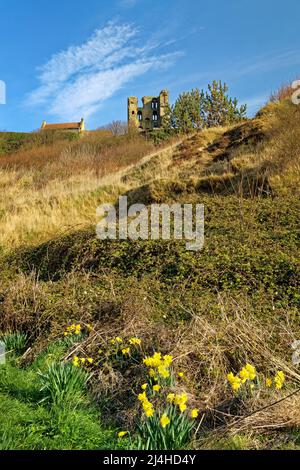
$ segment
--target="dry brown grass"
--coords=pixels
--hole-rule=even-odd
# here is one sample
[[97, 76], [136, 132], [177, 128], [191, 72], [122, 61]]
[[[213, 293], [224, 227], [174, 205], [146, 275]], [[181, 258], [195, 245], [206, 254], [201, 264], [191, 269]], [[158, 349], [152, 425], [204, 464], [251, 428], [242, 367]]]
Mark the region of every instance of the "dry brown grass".
[[114, 137], [104, 131], [95, 131], [78, 141], [72, 142], [59, 141], [48, 145], [31, 144], [12, 154], [0, 157], [0, 244], [5, 250], [24, 244], [35, 244], [46, 240], [60, 233], [96, 223], [96, 209], [102, 202], [113, 202], [119, 193], [128, 188], [120, 181], [125, 171], [139, 162], [146, 156], [160, 151], [149, 141], [138, 135], [130, 135]]
[[71, 142], [61, 141], [56, 141], [49, 145], [41, 145], [32, 143], [29, 147], [23, 147], [15, 153], [0, 157], [0, 168], [6, 170], [15, 170], [21, 173], [33, 171], [37, 174], [37, 184], [44, 184], [54, 179], [63, 179], [68, 175], [76, 175], [88, 172], [92, 173], [97, 177], [101, 177], [109, 173], [115, 172], [131, 164], [138, 162], [141, 157], [153, 151], [154, 147], [152, 143], [137, 135], [112, 136], [102, 131], [96, 131], [86, 135], [82, 139]]
[[[293, 81], [287, 83], [282, 85], [279, 89], [271, 94], [270, 98], [270, 102], [273, 103], [279, 103], [288, 99], [290, 100], [292, 95], [295, 90], [292, 87], [292, 85]], [[296, 81], [299, 78], [295, 78]]]

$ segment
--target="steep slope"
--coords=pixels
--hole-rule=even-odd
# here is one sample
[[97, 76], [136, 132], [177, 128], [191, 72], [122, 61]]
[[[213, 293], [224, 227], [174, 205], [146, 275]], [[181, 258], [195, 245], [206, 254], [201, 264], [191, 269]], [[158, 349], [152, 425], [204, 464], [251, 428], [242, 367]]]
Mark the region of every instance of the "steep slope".
[[[299, 250], [300, 108], [285, 102], [267, 106], [256, 118], [230, 128], [207, 129], [157, 151], [152, 149], [134, 161], [105, 175], [106, 180], [95, 179], [95, 189], [86, 186], [74, 199], [74, 187], [69, 186], [73, 206], [73, 224], [63, 230], [56, 225], [39, 235], [40, 244], [32, 237], [21, 237], [2, 258], [2, 275], [0, 295], [0, 327], [3, 332], [18, 331], [28, 334], [30, 349], [21, 360], [24, 365], [30, 363], [47, 345], [63, 340], [66, 326], [75, 323], [92, 326], [91, 332], [70, 346], [63, 359], [67, 361], [79, 352], [94, 359], [92, 369], [95, 377], [89, 387], [102, 411], [102, 421], [135, 432], [140, 411], [135, 399], [145, 378], [139, 360], [157, 351], [174, 356], [174, 377], [182, 371], [184, 379], [177, 380], [175, 391], [187, 391], [190, 402], [200, 410], [203, 422], [190, 447], [219, 448], [299, 447], [299, 395], [279, 401], [298, 389], [300, 378], [298, 369], [291, 361], [291, 343], [299, 338], [300, 276]], [[98, 241], [95, 235], [95, 207], [102, 202], [116, 202], [119, 194], [127, 194], [131, 202], [203, 203], [205, 207], [205, 246], [201, 252], [187, 252], [184, 241]], [[236, 375], [247, 362], [255, 366], [257, 373], [253, 390], [249, 388], [242, 394], [234, 394], [225, 378], [231, 370]], [[120, 336], [126, 344], [134, 336], [142, 339], [140, 352], [131, 360], [120, 351], [112, 358], [106, 353], [115, 337]], [[284, 372], [286, 379], [283, 389], [264, 385], [266, 377], [274, 377], [279, 370]], [[62, 208], [59, 192], [45, 216], [45, 221]], [[10, 209], [16, 219], [19, 214]], [[255, 411], [250, 420], [245, 417]]]

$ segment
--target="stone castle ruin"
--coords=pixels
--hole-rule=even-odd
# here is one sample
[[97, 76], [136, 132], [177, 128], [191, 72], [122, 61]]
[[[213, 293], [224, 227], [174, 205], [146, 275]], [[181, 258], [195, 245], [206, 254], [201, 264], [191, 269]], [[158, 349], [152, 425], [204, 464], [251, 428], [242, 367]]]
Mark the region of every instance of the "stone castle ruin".
[[162, 119], [166, 112], [168, 108], [169, 102], [169, 92], [166, 90], [162, 90], [158, 97], [148, 96], [144, 96], [142, 99], [143, 106], [139, 107], [137, 97], [128, 97], [128, 124], [133, 125], [142, 131], [149, 131], [153, 130], [158, 129], [162, 126]]

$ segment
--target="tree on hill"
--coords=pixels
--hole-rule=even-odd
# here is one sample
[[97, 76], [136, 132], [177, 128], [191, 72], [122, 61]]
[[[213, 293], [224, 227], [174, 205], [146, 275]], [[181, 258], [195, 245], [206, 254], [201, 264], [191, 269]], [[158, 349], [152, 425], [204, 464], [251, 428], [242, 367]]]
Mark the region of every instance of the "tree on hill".
[[205, 94], [203, 93], [202, 109], [201, 111], [205, 125], [205, 127], [210, 127], [228, 125], [241, 121], [246, 118], [247, 105], [245, 104], [239, 107], [237, 98], [232, 98], [227, 95], [228, 87], [226, 83], [222, 84], [222, 81], [214, 81], [208, 85], [208, 90]]
[[182, 132], [187, 133], [194, 130], [201, 129], [203, 126], [203, 119], [201, 115], [202, 102], [203, 96], [199, 89], [194, 89], [189, 92], [185, 92], [180, 94], [174, 105], [170, 110], [169, 123], [173, 129], [178, 129]]
[[210, 83], [206, 92], [197, 88], [179, 95], [174, 105], [170, 107], [163, 120], [163, 127], [165, 131], [174, 131], [186, 133], [207, 127], [220, 126], [232, 124], [240, 121], [246, 118], [247, 105], [243, 105], [239, 106], [237, 98], [232, 98], [228, 96], [228, 86], [220, 81], [213, 81], [211, 85]]

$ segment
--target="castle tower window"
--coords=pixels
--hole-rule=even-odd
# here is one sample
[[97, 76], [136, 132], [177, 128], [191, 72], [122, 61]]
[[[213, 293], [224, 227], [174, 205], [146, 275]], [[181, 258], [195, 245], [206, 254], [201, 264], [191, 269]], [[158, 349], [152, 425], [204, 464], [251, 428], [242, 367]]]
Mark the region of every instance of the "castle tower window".
[[135, 111], [132, 111], [132, 115], [136, 114], [135, 113]]
[[142, 121], [142, 113], [140, 110], [138, 113], [138, 120], [141, 121]]
[[153, 110], [157, 110], [158, 108], [158, 101], [157, 100], [153, 100], [151, 104]]
[[156, 111], [154, 111], [153, 114], [153, 121], [156, 122], [158, 121], [158, 115]]

